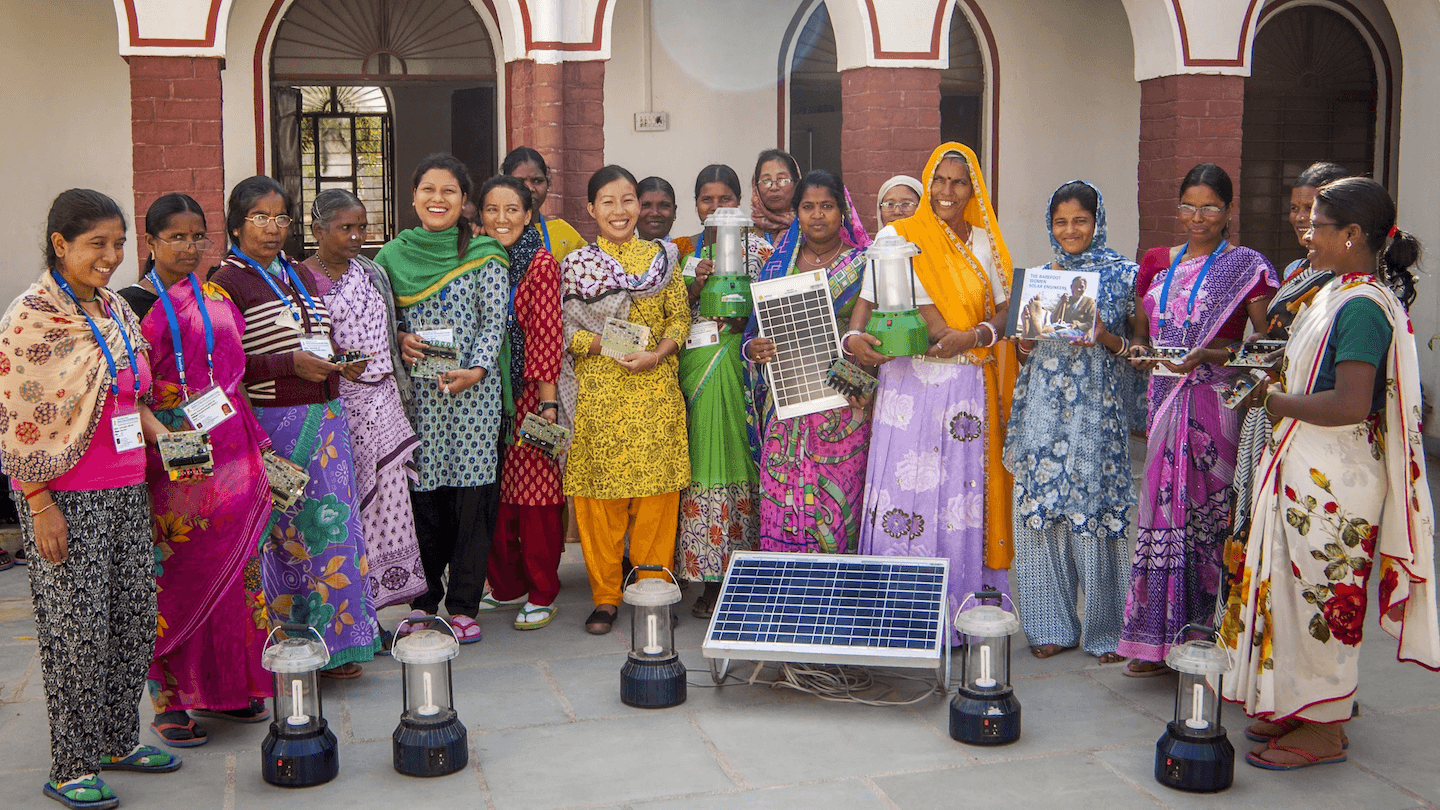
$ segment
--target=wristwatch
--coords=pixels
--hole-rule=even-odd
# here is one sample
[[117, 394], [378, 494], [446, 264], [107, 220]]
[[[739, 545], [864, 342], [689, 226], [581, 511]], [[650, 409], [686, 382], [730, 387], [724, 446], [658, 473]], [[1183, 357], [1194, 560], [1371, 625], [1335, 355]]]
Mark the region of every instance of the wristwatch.
[[538, 405], [535, 413], [539, 414], [548, 409], [556, 409], [558, 412], [559, 403], [556, 401], [541, 401]]

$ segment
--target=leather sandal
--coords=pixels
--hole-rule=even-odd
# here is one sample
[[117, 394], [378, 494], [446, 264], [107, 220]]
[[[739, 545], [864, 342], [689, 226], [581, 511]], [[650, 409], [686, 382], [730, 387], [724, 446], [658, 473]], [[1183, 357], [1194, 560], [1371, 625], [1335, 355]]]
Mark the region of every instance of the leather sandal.
[[613, 626], [618, 614], [618, 606], [611, 606], [613, 611], [607, 612], [597, 606], [587, 618], [585, 624], [586, 631], [593, 635], [604, 635], [609, 633], [613, 630]]

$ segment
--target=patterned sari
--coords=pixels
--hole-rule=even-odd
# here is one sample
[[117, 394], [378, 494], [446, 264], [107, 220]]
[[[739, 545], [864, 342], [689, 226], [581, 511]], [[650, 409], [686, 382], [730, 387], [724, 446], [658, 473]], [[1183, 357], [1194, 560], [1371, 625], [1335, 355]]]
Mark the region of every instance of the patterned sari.
[[1253, 505], [1254, 524], [1247, 539], [1227, 548], [1226, 563], [1239, 584], [1232, 589], [1221, 627], [1221, 637], [1235, 653], [1234, 665], [1224, 679], [1224, 697], [1243, 704], [1248, 715], [1273, 720], [1294, 717], [1324, 724], [1348, 719], [1358, 682], [1359, 649], [1367, 606], [1367, 580], [1378, 561], [1380, 627], [1400, 641], [1396, 659], [1440, 669], [1440, 633], [1437, 629], [1433, 515], [1420, 430], [1420, 392], [1417, 349], [1407, 313], [1395, 296], [1371, 275], [1346, 276], [1326, 284], [1294, 322], [1283, 368], [1285, 390], [1312, 394], [1337, 314], [1347, 302], [1364, 297], [1380, 305], [1394, 329], [1383, 372], [1387, 381], [1385, 407], [1359, 424], [1329, 428], [1287, 418], [1276, 424], [1259, 463]]
[[[271, 501], [260, 448], [270, 443], [240, 391], [246, 364], [241, 342], [243, 318], [220, 287], [204, 285], [204, 304], [214, 333], [213, 383], [221, 388], [234, 408], [234, 416], [209, 430], [214, 454], [214, 474], [195, 481], [172, 482], [154, 445], [147, 445], [147, 479], [152, 500], [159, 618], [148, 684], [157, 711], [240, 709], [271, 693], [270, 675], [259, 664], [268, 624], [261, 584], [259, 546], [270, 517]], [[169, 428], [187, 427], [179, 407], [188, 398], [177, 369], [174, 342], [163, 301], [151, 307], [140, 326], [150, 348], [155, 416]], [[175, 311], [190, 397], [200, 393], [212, 383], [208, 370], [204, 323], [190, 280], [172, 285], [166, 293]]]
[[[1220, 365], [1202, 364], [1183, 377], [1152, 374], [1149, 388], [1150, 420], [1143, 495], [1139, 499], [1137, 538], [1118, 654], [1148, 661], [1161, 661], [1184, 624], [1192, 622], [1208, 625], [1213, 616], [1220, 579], [1221, 553], [1229, 522], [1229, 490], [1233, 479], [1239, 432], [1239, 415], [1223, 406], [1219, 390], [1234, 374]], [[1176, 266], [1168, 303], [1161, 300], [1167, 285], [1157, 277], [1141, 302], [1150, 320], [1152, 345], [1194, 348], [1210, 343], [1258, 282], [1278, 283], [1274, 269], [1260, 253], [1238, 246], [1217, 258], [1208, 273], [1201, 273], [1208, 257], [1197, 257]], [[1194, 311], [1183, 312], [1194, 290]], [[1161, 312], [1171, 312], [1162, 322]]]

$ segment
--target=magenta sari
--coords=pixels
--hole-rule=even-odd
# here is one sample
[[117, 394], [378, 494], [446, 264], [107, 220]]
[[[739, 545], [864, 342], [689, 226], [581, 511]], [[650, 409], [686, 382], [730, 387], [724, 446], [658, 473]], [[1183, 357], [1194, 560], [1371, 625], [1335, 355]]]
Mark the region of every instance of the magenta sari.
[[[153, 445], [147, 449], [147, 480], [153, 503], [157, 575], [158, 629], [148, 684], [156, 711], [241, 709], [270, 693], [270, 676], [259, 663], [268, 625], [260, 577], [259, 549], [271, 512], [271, 499], [259, 449], [270, 442], [240, 391], [246, 360], [241, 344], [244, 319], [219, 286], [204, 285], [205, 306], [214, 330], [213, 377], [234, 406], [235, 414], [210, 431], [215, 461], [214, 475], [194, 482], [171, 482]], [[169, 427], [185, 427], [179, 405], [185, 400], [163, 300], [154, 304], [142, 321], [142, 331], [150, 346], [155, 416]], [[190, 280], [173, 285], [168, 292], [177, 319], [190, 396], [198, 394], [211, 385], [203, 321]]]

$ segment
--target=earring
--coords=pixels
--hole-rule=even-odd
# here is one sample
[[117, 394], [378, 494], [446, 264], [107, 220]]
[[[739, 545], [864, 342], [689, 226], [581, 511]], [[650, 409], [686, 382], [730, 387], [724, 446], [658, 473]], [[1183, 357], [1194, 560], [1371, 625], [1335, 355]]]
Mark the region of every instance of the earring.
[[1351, 249], [1353, 245], [1351, 240], [1347, 240], [1346, 244], [1347, 250]]

